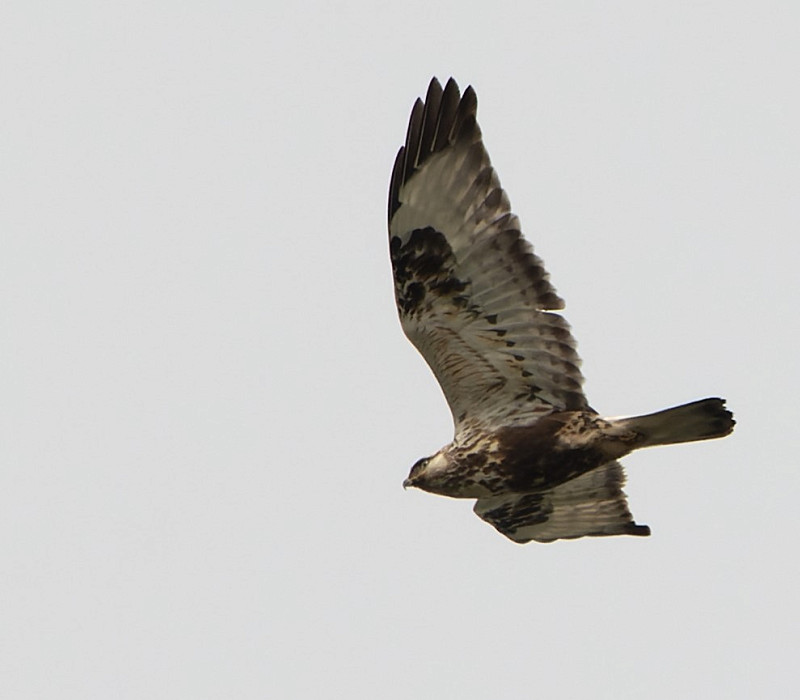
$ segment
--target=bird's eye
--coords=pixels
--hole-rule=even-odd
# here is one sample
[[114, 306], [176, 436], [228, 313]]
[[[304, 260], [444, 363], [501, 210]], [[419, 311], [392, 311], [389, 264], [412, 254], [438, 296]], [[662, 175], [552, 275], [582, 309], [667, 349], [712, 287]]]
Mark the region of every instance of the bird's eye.
[[411, 472], [412, 474], [422, 469], [428, 462], [430, 458], [422, 458], [417, 461], [412, 467]]

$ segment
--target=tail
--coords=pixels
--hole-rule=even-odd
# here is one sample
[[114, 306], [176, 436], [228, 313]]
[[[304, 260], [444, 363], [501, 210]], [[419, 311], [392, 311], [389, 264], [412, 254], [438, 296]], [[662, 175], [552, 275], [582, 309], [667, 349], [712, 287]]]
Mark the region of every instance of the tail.
[[724, 437], [731, 433], [735, 424], [732, 413], [725, 408], [725, 400], [720, 398], [708, 398], [646, 415], [612, 420], [613, 426], [636, 431], [643, 440], [636, 448], [703, 440]]

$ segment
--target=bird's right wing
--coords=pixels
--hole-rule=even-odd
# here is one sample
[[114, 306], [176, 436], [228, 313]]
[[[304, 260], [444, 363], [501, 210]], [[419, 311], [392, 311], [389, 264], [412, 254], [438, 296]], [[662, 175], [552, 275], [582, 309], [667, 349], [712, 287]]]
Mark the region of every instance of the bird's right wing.
[[523, 544], [530, 541], [549, 542], [559, 539], [571, 539], [588, 536], [631, 535], [646, 536], [650, 534], [650, 527], [634, 523], [622, 488], [625, 478], [620, 462], [613, 461], [547, 491], [525, 494], [509, 494], [477, 500], [474, 509], [475, 513], [513, 541]]
[[424, 103], [419, 99], [412, 110], [406, 141], [396, 157], [389, 193], [389, 237], [398, 311], [405, 333], [426, 359], [441, 385], [452, 412], [457, 429], [530, 422], [554, 410], [580, 410], [586, 408], [578, 357], [568, 323], [554, 311], [563, 307], [541, 262], [520, 232], [520, 225], [491, 165], [476, 120], [477, 99], [471, 87], [462, 96], [452, 78], [444, 89], [433, 79]]

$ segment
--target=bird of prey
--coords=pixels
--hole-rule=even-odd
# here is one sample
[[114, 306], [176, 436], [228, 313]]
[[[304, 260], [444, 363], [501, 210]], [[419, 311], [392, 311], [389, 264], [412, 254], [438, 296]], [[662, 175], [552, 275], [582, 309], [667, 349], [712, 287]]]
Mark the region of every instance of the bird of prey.
[[418, 98], [412, 109], [405, 144], [399, 149], [391, 176], [388, 205], [389, 240], [397, 306], [403, 330], [428, 363], [441, 386], [453, 416], [455, 432], [452, 442], [414, 465], [403, 485], [450, 497], [476, 499], [474, 512], [516, 543], [609, 535], [650, 535], [650, 527], [634, 522], [623, 493], [624, 473], [618, 459], [638, 448], [723, 437], [733, 432], [734, 420], [721, 398], [708, 398], [643, 416], [604, 419], [590, 407], [583, 392], [576, 345], [567, 322], [556, 312], [564, 307], [540, 259], [522, 235], [519, 222], [489, 160], [476, 119], [477, 99], [471, 86], [462, 94], [452, 78], [444, 88], [433, 78], [424, 101]]

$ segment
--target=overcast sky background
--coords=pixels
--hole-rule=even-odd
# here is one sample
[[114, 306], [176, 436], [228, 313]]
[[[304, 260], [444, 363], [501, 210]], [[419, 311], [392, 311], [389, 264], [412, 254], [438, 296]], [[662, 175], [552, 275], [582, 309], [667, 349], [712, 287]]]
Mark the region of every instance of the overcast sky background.
[[[237, 2], [27, 2], [4, 2], [0, 14], [2, 309], [0, 516], [0, 694], [7, 698], [787, 698], [796, 690], [800, 586], [797, 441], [800, 135], [800, 9], [792, 2]], [[546, 262], [579, 342], [590, 402], [606, 416], [646, 412], [705, 396], [725, 396], [739, 423], [731, 439], [640, 452], [626, 459], [631, 510], [654, 535], [516, 546], [471, 514], [471, 505], [400, 488], [412, 463], [451, 440], [450, 413], [426, 364], [402, 335], [394, 307], [385, 226], [388, 177], [412, 104], [434, 74], [476, 87], [484, 139], [526, 235]]]

